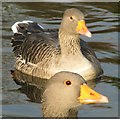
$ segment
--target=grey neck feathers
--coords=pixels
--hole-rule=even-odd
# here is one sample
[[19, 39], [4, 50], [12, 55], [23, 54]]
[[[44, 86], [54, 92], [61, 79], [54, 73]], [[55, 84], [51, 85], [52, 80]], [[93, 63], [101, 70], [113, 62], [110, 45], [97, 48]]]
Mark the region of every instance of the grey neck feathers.
[[59, 31], [59, 39], [61, 50], [61, 54], [64, 55], [64, 54], [67, 55], [72, 54], [73, 55], [82, 53], [80, 51], [80, 40], [79, 35], [74, 35], [76, 34], [72, 35], [74, 34], [70, 35], [72, 34], [66, 34], [62, 32]]

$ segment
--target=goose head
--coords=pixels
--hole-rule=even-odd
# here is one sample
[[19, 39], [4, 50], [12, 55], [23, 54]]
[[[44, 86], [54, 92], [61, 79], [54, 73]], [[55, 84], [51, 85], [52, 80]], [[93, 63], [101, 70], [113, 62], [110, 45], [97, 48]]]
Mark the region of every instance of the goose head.
[[82, 104], [99, 103], [106, 103], [108, 102], [108, 98], [98, 93], [90, 88], [85, 81], [81, 76], [75, 73], [73, 73], [64, 71], [62, 72], [57, 73], [48, 80], [45, 91], [44, 90], [42, 103], [43, 115], [46, 117], [65, 117], [69, 116], [69, 110], [73, 108], [79, 107]]
[[92, 35], [90, 31], [88, 29], [85, 22], [84, 18], [84, 14], [79, 10], [75, 8], [70, 8], [72, 9], [67, 9], [64, 13], [62, 21], [60, 27], [59, 32], [64, 34], [73, 35], [80, 35], [80, 34], [84, 35], [88, 37], [91, 37]]

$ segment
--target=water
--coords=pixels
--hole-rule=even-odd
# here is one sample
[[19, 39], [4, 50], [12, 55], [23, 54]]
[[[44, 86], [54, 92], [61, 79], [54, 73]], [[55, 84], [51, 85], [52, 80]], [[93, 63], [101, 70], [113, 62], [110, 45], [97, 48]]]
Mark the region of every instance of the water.
[[[82, 107], [78, 114], [78, 117], [118, 117], [118, 91], [120, 88], [118, 73], [118, 67], [120, 63], [118, 60], [118, 53], [119, 55], [118, 46], [118, 3], [79, 3], [75, 2], [73, 3], [3, 3], [2, 10], [3, 23], [2, 34], [3, 34], [2, 39], [2, 77], [2, 84], [3, 98], [2, 102], [3, 106], [3, 117], [42, 117], [41, 105], [39, 102], [39, 96], [35, 97], [39, 94], [39, 89], [33, 87], [32, 90], [27, 89], [29, 93], [25, 93], [26, 88], [20, 89], [21, 87], [14, 82], [10, 72], [11, 69], [14, 69], [14, 64], [15, 60], [10, 43], [12, 34], [11, 27], [15, 22], [25, 20], [32, 20], [40, 23], [43, 27], [52, 29], [56, 29], [58, 28], [62, 18], [62, 15], [65, 9], [73, 7], [77, 8], [84, 12], [86, 16], [85, 20], [89, 29], [93, 34], [93, 38], [89, 38], [82, 36], [80, 37], [89, 43], [89, 44], [94, 50], [97, 56], [101, 63], [102, 67], [104, 71], [104, 75], [102, 79], [96, 82], [91, 82], [95, 85], [95, 90], [105, 95], [109, 98], [109, 104], [86, 105], [82, 106]], [[30, 94], [33, 90], [34, 92]]]

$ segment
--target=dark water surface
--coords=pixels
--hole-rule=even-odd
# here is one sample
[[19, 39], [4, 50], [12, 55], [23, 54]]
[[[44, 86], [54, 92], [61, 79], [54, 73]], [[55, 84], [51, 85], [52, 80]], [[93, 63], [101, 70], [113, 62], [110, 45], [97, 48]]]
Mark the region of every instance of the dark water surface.
[[86, 22], [89, 29], [93, 34], [93, 38], [89, 38], [82, 36], [80, 37], [89, 43], [89, 44], [94, 50], [101, 63], [102, 67], [104, 71], [104, 75], [100, 81], [92, 82], [94, 85], [96, 90], [109, 98], [109, 104], [86, 105], [82, 106], [78, 114], [78, 117], [118, 117], [118, 91], [120, 88], [120, 80], [118, 76], [118, 67], [120, 63], [118, 60], [118, 53], [119, 55], [118, 46], [118, 4], [116, 3], [78, 3], [73, 3], [3, 3], [2, 9], [3, 25], [2, 33], [3, 35], [2, 44], [3, 46], [2, 51], [3, 55], [2, 60], [3, 67], [2, 68], [3, 73], [2, 77], [3, 81], [2, 85], [3, 93], [3, 116], [8, 117], [42, 117], [41, 105], [39, 99], [39, 90], [35, 89], [30, 89], [32, 90], [27, 89], [28, 94], [24, 92], [26, 89], [24, 88], [20, 90], [19, 88], [21, 87], [14, 82], [10, 73], [10, 69], [14, 69], [14, 64], [15, 60], [10, 43], [11, 41], [11, 37], [13, 34], [11, 30], [11, 27], [15, 22], [25, 20], [32, 20], [37, 22], [46, 28], [54, 29], [58, 28], [61, 21], [64, 10], [68, 8], [74, 7], [79, 9], [85, 13], [86, 17]]

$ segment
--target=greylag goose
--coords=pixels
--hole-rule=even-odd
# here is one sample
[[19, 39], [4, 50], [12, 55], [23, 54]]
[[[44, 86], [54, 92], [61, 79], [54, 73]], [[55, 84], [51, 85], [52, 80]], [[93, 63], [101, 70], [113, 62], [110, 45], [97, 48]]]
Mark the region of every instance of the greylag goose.
[[55, 75], [50, 78], [47, 82], [46, 88], [43, 94], [42, 100], [42, 104], [43, 116], [46, 117], [76, 117], [78, 109], [81, 104], [101, 103], [108, 103], [108, 98], [96, 92], [87, 86], [87, 85], [84, 79], [78, 74], [70, 72], [64, 71], [62, 72], [56, 73]]
[[12, 28], [14, 35], [11, 42], [13, 47], [14, 47], [13, 51], [14, 51], [16, 58], [15, 68], [20, 71], [29, 75], [30, 75], [42, 78], [48, 79], [56, 73], [62, 71], [68, 71], [80, 74], [85, 80], [90, 80], [96, 78], [101, 75], [103, 71], [97, 58], [93, 50], [88, 46], [86, 42], [85, 42], [79, 38], [80, 34], [90, 37], [92, 36], [87, 27], [84, 20], [84, 16], [82, 12], [75, 8], [70, 8], [72, 9], [67, 9], [64, 14], [63, 17], [58, 33], [56, 36], [46, 31], [45, 30], [42, 26], [35, 22], [31, 21], [16, 22], [12, 27]]

